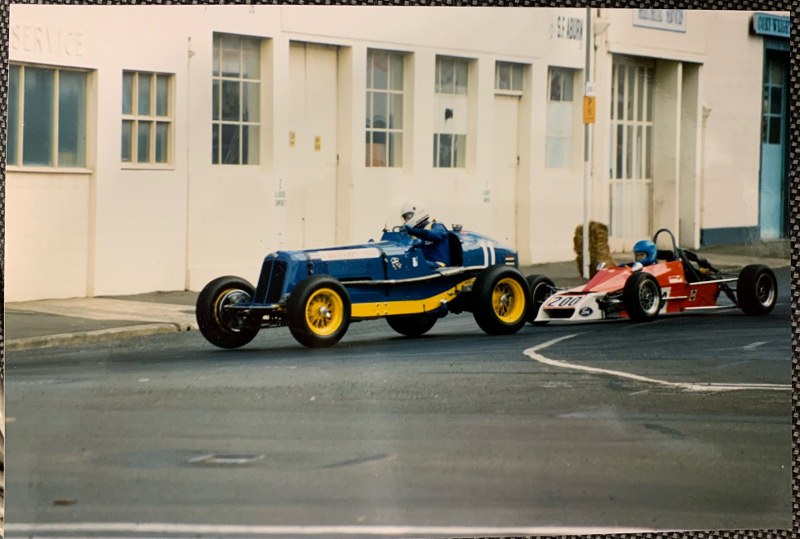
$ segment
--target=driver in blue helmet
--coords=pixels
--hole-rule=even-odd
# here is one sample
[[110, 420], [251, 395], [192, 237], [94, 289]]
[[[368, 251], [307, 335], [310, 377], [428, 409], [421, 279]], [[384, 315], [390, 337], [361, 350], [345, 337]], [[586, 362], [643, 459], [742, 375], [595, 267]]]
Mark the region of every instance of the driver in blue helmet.
[[633, 248], [634, 256], [634, 262], [640, 263], [644, 266], [650, 265], [656, 262], [657, 248], [653, 241], [644, 239], [646, 240], [641, 240], [636, 243]]
[[401, 208], [401, 216], [404, 222], [405, 229], [409, 235], [420, 239], [414, 244], [421, 247], [423, 255], [430, 268], [434, 269], [450, 265], [448, 231], [445, 226], [430, 217], [426, 210], [415, 204], [407, 203]]

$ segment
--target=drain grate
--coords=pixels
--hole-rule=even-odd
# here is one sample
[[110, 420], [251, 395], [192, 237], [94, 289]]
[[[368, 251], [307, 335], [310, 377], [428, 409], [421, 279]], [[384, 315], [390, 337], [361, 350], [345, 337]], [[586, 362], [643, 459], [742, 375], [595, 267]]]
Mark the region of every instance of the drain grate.
[[208, 454], [189, 459], [188, 463], [192, 464], [215, 465], [242, 465], [264, 459], [264, 454], [253, 455], [231, 454]]

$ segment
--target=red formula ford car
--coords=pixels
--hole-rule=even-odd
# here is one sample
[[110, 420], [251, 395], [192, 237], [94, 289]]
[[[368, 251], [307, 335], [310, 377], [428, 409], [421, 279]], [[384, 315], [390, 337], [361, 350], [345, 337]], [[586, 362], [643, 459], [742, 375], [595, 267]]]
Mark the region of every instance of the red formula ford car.
[[[764, 315], [773, 310], [777, 297], [777, 282], [773, 271], [765, 265], [747, 265], [736, 275], [723, 273], [697, 254], [677, 247], [674, 236], [668, 229], [661, 229], [654, 235], [653, 242], [658, 245], [659, 236], [666, 235], [671, 241], [671, 249], [658, 249], [655, 263], [645, 266], [637, 262], [619, 266], [601, 268], [585, 285], [565, 290], [556, 288], [551, 280], [544, 276], [528, 276], [533, 301], [529, 317], [535, 324], [557, 321], [581, 322], [615, 318], [626, 318], [639, 322], [652, 320], [661, 314], [670, 314], [696, 310], [718, 309], [737, 306], [748, 315]], [[720, 293], [724, 294], [732, 303], [719, 304]]]

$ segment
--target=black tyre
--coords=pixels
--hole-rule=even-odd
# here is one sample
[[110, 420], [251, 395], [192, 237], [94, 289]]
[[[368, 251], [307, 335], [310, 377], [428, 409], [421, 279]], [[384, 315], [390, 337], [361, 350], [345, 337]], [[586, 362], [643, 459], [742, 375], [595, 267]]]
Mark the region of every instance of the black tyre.
[[437, 320], [436, 316], [416, 315], [405, 315], [401, 316], [393, 316], [386, 319], [390, 327], [396, 332], [409, 337], [418, 337], [423, 335], [433, 328]]
[[643, 322], [650, 321], [656, 318], [661, 307], [661, 289], [655, 277], [649, 273], [641, 271], [630, 275], [625, 284], [623, 291], [623, 305], [630, 319], [636, 322]]
[[218, 277], [206, 285], [200, 293], [196, 305], [196, 317], [200, 331], [205, 338], [212, 344], [219, 347], [229, 349], [238, 348], [252, 341], [260, 329], [259, 320], [250, 318], [238, 312], [225, 309], [227, 306], [250, 303], [254, 293], [254, 287], [246, 280], [233, 276]]
[[738, 305], [746, 315], [765, 315], [772, 311], [775, 305], [778, 293], [776, 277], [771, 269], [764, 265], [755, 264], [744, 267], [741, 271], [738, 278], [736, 294]]
[[554, 293], [555, 286], [552, 280], [542, 275], [529, 275], [526, 279], [530, 292], [530, 304], [528, 309], [527, 320], [530, 324], [542, 325], [548, 322], [534, 322], [537, 316], [541, 307], [548, 297]]
[[316, 348], [332, 346], [344, 336], [349, 326], [351, 315], [351, 303], [347, 291], [339, 281], [326, 275], [314, 275], [300, 282], [292, 292], [287, 303], [287, 319], [290, 331], [296, 340], [307, 347]]
[[519, 271], [512, 267], [501, 265], [497, 265], [486, 268], [476, 279], [472, 287], [473, 315], [480, 328], [489, 335], [509, 335], [517, 332], [526, 324], [530, 294], [526, 280]]

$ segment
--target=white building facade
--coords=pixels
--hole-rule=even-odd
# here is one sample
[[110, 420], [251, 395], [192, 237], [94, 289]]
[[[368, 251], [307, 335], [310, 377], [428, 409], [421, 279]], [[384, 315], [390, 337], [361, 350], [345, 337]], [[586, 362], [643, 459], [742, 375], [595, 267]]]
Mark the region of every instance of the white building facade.
[[216, 275], [237, 274], [255, 281], [261, 258], [269, 251], [361, 242], [374, 238], [407, 200], [421, 201], [445, 224], [458, 223], [516, 246], [523, 264], [571, 259], [573, 230], [583, 220], [584, 188], [583, 103], [587, 38], [591, 37], [591, 76], [597, 104], [591, 149], [590, 218], [610, 225], [612, 248], [620, 249], [664, 226], [675, 230], [684, 246], [776, 238], [787, 234], [788, 17], [784, 14], [666, 10], [593, 10], [590, 23], [585, 9], [432, 8], [283, 6], [42, 6], [11, 5], [8, 157], [6, 191], [6, 300], [11, 301], [200, 288]]

